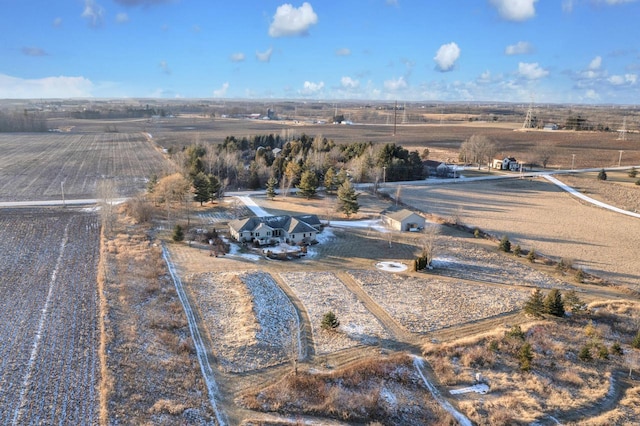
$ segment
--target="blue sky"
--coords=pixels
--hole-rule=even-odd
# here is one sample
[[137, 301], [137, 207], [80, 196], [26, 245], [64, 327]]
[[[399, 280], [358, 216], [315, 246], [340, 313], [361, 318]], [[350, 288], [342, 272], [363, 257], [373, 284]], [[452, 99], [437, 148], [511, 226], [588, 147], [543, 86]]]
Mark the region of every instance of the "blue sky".
[[640, 97], [640, 0], [361, 0], [292, 2], [265, 0], [1, 0], [0, 98], [126, 97], [288, 99], [436, 101], [488, 101], [637, 104]]

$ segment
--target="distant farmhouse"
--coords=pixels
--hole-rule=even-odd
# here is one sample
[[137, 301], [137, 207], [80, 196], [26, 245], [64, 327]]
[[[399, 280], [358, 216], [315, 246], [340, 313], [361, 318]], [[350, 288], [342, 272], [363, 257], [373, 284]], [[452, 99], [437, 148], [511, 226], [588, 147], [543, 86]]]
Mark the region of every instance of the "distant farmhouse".
[[514, 157], [506, 157], [502, 159], [494, 159], [492, 163], [492, 168], [500, 170], [520, 171], [521, 166]]
[[456, 169], [457, 169], [455, 165], [444, 162], [432, 160], [427, 160], [422, 163], [427, 169], [427, 175], [443, 178], [447, 178], [460, 177], [456, 175]]
[[409, 231], [416, 232], [424, 228], [426, 222], [425, 218], [407, 209], [402, 209], [390, 208], [381, 212], [381, 218], [384, 225], [390, 229], [400, 231]]
[[321, 229], [321, 224], [319, 219], [316, 215], [290, 216], [284, 215], [282, 216], [254, 217], [239, 219], [229, 222], [230, 234], [237, 241], [241, 243], [248, 242], [255, 243], [262, 245], [274, 244], [284, 242], [291, 244], [310, 244], [316, 241], [316, 237]]

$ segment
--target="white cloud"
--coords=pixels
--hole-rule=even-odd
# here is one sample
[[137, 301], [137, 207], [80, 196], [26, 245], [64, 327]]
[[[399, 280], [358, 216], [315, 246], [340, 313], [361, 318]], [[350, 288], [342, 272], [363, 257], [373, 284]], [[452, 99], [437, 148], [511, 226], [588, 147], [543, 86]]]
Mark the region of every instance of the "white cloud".
[[443, 72], [451, 71], [455, 65], [455, 62], [459, 59], [461, 50], [455, 42], [452, 42], [447, 44], [442, 45], [438, 50], [434, 59], [437, 65], [437, 69]]
[[47, 77], [39, 79], [26, 79], [0, 74], [0, 98], [10, 99], [21, 98], [63, 98], [92, 97], [94, 86], [91, 81], [83, 77], [68, 77], [64, 76], [52, 77]]
[[350, 56], [351, 54], [351, 50], [347, 48], [341, 48], [336, 50], [336, 55], [339, 56]]
[[85, 0], [85, 4], [83, 12], [81, 16], [87, 20], [88, 24], [92, 27], [99, 27], [103, 25], [105, 9], [93, 0]]
[[500, 16], [504, 19], [511, 21], [524, 21], [533, 18], [535, 15], [535, 3], [539, 0], [490, 0], [490, 3], [497, 9]]
[[600, 0], [597, 2], [601, 3], [605, 3], [609, 5], [616, 5], [620, 4], [631, 3], [636, 1], [638, 0]]
[[62, 18], [58, 17], [56, 18], [55, 18], [53, 22], [53, 26], [56, 27], [56, 28], [61, 26], [63, 22]]
[[407, 88], [408, 84], [402, 76], [397, 79], [386, 80], [384, 83], [384, 88], [389, 91], [396, 91], [401, 90]]
[[126, 6], [137, 6], [141, 5], [146, 6], [151, 6], [159, 4], [169, 3], [173, 1], [174, 0], [113, 0], [117, 3]]
[[601, 68], [602, 64], [602, 59], [600, 56], [596, 56], [590, 63], [588, 67], [589, 70], [594, 71], [598, 70]]
[[229, 87], [229, 83], [227, 82], [225, 82], [220, 88], [213, 91], [213, 97], [217, 98], [221, 98], [226, 96], [227, 91]]
[[161, 61], [159, 64], [159, 66], [165, 74], [171, 74], [171, 70], [168, 65], [166, 61]]
[[510, 45], [505, 48], [505, 54], [510, 56], [513, 55], [518, 55], [529, 54], [533, 52], [533, 46], [528, 42], [520, 41], [514, 45]]
[[600, 100], [600, 97], [596, 91], [592, 89], [590, 89], [586, 91], [584, 98], [590, 101], [596, 101]]
[[303, 87], [303, 88], [298, 92], [304, 96], [312, 96], [318, 94], [324, 87], [324, 82], [315, 83], [309, 81], [305, 81]]
[[386, 0], [386, 4], [390, 6], [397, 6], [398, 4], [398, 0]]
[[342, 88], [350, 90], [357, 89], [361, 83], [357, 80], [355, 80], [348, 76], [343, 76], [341, 79], [341, 84]]
[[261, 62], [269, 62], [273, 52], [273, 48], [271, 47], [264, 52], [256, 52], [256, 58]]
[[127, 13], [118, 13], [116, 16], [116, 22], [119, 23], [125, 23], [129, 21], [129, 17]]
[[492, 76], [490, 71], [488, 70], [484, 71], [477, 80], [477, 83], [482, 84], [486, 84], [491, 82], [492, 80]]
[[571, 13], [573, 10], [576, 0], [563, 0], [562, 5], [562, 10], [565, 12]]
[[312, 7], [308, 2], [304, 2], [301, 7], [295, 8], [290, 4], [284, 4], [278, 7], [269, 28], [269, 35], [272, 37], [279, 37], [303, 35], [307, 35], [310, 27], [318, 22], [318, 18]]
[[518, 73], [523, 77], [530, 80], [534, 80], [538, 79], [543, 78], [549, 75], [549, 71], [544, 69], [540, 67], [538, 63], [526, 63], [520, 62], [518, 68]]
[[230, 57], [231, 61], [234, 62], [243, 62], [245, 59], [245, 54], [240, 52], [236, 52], [238, 53], [233, 53]]
[[627, 84], [631, 85], [636, 83], [639, 77], [635, 74], [625, 74], [624, 76], [622, 75], [613, 75], [606, 80], [611, 84], [615, 86], [620, 86], [626, 84]]

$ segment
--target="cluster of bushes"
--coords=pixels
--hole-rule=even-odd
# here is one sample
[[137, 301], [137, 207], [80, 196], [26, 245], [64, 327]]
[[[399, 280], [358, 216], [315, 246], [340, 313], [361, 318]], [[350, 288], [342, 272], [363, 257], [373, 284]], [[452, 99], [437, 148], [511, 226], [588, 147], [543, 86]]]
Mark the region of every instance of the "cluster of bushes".
[[413, 262], [413, 270], [418, 271], [426, 269], [430, 267], [430, 261], [429, 256], [425, 254], [426, 255], [416, 257]]

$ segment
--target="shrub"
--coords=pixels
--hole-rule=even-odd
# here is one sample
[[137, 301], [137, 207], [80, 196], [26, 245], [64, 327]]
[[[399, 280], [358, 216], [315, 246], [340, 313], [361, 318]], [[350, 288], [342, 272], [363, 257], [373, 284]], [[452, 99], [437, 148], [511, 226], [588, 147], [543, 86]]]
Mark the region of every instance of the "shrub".
[[564, 298], [564, 303], [567, 308], [574, 314], [576, 314], [584, 310], [586, 306], [583, 301], [579, 298], [574, 290], [569, 290], [571, 291], [567, 292]]
[[603, 360], [609, 359], [609, 352], [606, 346], [604, 345], [600, 345], [598, 349], [598, 357], [601, 359], [605, 359]]
[[632, 167], [628, 172], [628, 176], [631, 178], [635, 178], [637, 175], [637, 169], [634, 167]]
[[520, 245], [516, 245], [513, 251], [515, 256], [520, 256], [522, 250]]
[[599, 333], [592, 321], [591, 319], [588, 324], [585, 326], [584, 331], [586, 336], [590, 338], [592, 338], [599, 337]]
[[635, 183], [635, 185], [640, 185], [640, 179], [638, 179]]
[[525, 339], [525, 335], [520, 326], [521, 325], [515, 325], [508, 331], [504, 334], [510, 337], [517, 338], [524, 341]]
[[481, 232], [479, 228], [475, 228], [474, 233], [474, 237], [476, 238], [480, 238], [481, 236]]
[[518, 356], [519, 363], [521, 371], [531, 371], [531, 363], [533, 359], [532, 347], [530, 343], [526, 342], [520, 349]]
[[527, 255], [527, 259], [532, 263], [535, 261], [536, 257], [536, 255], [534, 249], [530, 249]]
[[580, 268], [579, 268], [576, 270], [575, 277], [576, 282], [581, 283], [583, 283], [585, 279], [585, 275], [584, 271]]
[[597, 179], [600, 180], [604, 181], [607, 180], [607, 174], [605, 170], [603, 169], [601, 169], [597, 176]]
[[621, 346], [619, 342], [615, 341], [617, 342], [614, 342], [612, 346], [611, 345], [610, 353], [620, 356], [623, 355], [623, 351]]
[[507, 253], [511, 251], [511, 244], [507, 236], [506, 235], [502, 237], [502, 238], [499, 245], [499, 250]]
[[173, 242], [179, 242], [184, 240], [184, 232], [182, 226], [178, 225], [175, 225], [174, 230], [172, 237]]
[[578, 356], [578, 357], [581, 361], [586, 362], [591, 361], [593, 358], [591, 354], [591, 350], [590, 345], [584, 345], [580, 350]]
[[332, 311], [328, 311], [323, 317], [321, 325], [322, 329], [329, 330], [334, 330], [338, 328], [340, 324], [340, 323], [335, 315]]
[[638, 331], [638, 332], [632, 341], [631, 345], [633, 348], [640, 349], [640, 331]]

